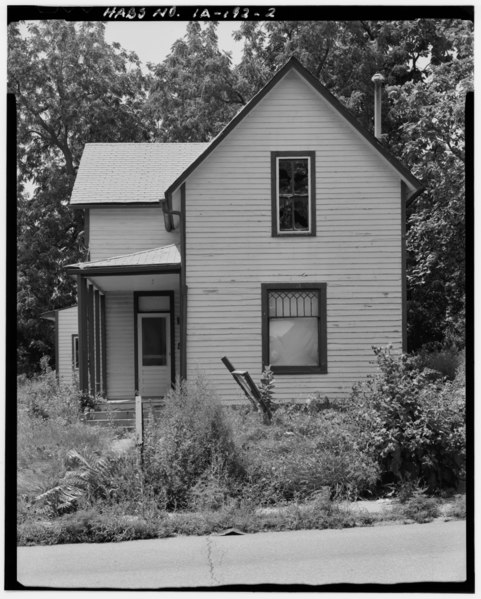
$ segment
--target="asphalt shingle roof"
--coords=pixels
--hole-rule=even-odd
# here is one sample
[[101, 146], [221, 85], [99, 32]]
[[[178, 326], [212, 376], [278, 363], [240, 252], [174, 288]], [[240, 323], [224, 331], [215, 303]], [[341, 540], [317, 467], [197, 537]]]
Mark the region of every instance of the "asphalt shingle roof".
[[71, 205], [88, 204], [137, 203], [149, 202], [156, 203], [164, 196], [164, 192], [177, 177], [196, 159], [209, 144], [205, 143], [89, 143], [85, 146], [71, 198]]
[[172, 244], [170, 245], [156, 248], [124, 255], [116, 256], [111, 258], [95, 261], [78, 263], [70, 265], [66, 268], [76, 268], [80, 270], [110, 267], [124, 267], [147, 266], [176, 265], [181, 265], [181, 257], [178, 245]]

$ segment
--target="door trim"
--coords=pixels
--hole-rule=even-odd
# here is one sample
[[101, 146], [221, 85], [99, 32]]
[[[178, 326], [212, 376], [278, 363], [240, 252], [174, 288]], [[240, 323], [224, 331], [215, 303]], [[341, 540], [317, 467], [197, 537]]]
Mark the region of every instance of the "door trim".
[[[134, 383], [135, 395], [139, 394], [139, 351], [138, 328], [138, 314], [143, 314], [138, 310], [140, 296], [169, 296], [169, 311], [159, 311], [159, 313], [170, 314], [170, 343], [171, 365], [171, 386], [175, 386], [175, 320], [174, 313], [175, 309], [174, 302], [174, 291], [136, 291], [134, 294]], [[148, 311], [149, 315], [156, 312]]]

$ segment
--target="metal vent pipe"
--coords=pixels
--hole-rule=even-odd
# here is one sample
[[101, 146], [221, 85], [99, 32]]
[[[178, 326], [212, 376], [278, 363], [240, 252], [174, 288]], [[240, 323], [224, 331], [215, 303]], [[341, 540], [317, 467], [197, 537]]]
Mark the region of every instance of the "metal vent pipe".
[[376, 73], [371, 79], [375, 86], [374, 93], [374, 134], [377, 139], [381, 140], [382, 136], [381, 111], [381, 98], [382, 84], [385, 80], [382, 74]]

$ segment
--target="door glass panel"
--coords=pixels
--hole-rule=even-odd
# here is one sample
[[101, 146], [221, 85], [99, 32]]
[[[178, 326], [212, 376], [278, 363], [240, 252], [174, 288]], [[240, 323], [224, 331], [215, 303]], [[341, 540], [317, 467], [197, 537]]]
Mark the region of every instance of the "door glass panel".
[[170, 311], [170, 300], [169, 296], [145, 295], [147, 296], [139, 296], [138, 301], [138, 311], [143, 312]]
[[166, 318], [144, 318], [142, 320], [142, 366], [159, 366], [167, 364], [166, 337]]

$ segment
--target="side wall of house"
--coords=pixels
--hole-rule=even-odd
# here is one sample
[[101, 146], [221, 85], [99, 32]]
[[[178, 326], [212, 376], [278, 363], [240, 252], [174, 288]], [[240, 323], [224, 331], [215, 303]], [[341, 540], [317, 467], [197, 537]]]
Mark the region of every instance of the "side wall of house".
[[151, 207], [122, 207], [90, 208], [89, 225], [89, 240], [90, 260], [100, 260], [116, 256], [150, 249], [179, 242], [179, 235], [178, 230], [170, 232], [165, 231], [163, 212], [159, 206]]
[[[261, 283], [327, 283], [327, 374], [276, 375], [276, 396], [278, 400], [304, 400], [309, 394], [318, 392], [333, 398], [346, 395], [354, 383], [372, 370], [373, 346], [391, 344], [399, 351], [402, 341], [401, 203], [399, 174], [327, 102], [294, 72], [290, 72], [257, 105], [186, 181], [186, 280], [188, 287], [188, 336], [187, 351], [188, 377], [202, 371], [212, 380], [223, 401], [233, 402], [243, 398], [242, 394], [220, 360], [225, 354], [238, 369], [246, 369], [258, 380], [262, 364]], [[273, 237], [271, 233], [271, 154], [275, 151], [315, 151], [317, 236], [313, 237]]]
[[75, 373], [73, 365], [73, 355], [72, 336], [78, 334], [78, 314], [77, 305], [70, 308], [58, 311], [57, 315], [58, 321], [58, 337], [57, 342], [58, 346], [57, 355], [58, 362], [57, 367], [57, 374], [60, 381], [69, 384], [73, 382]]

